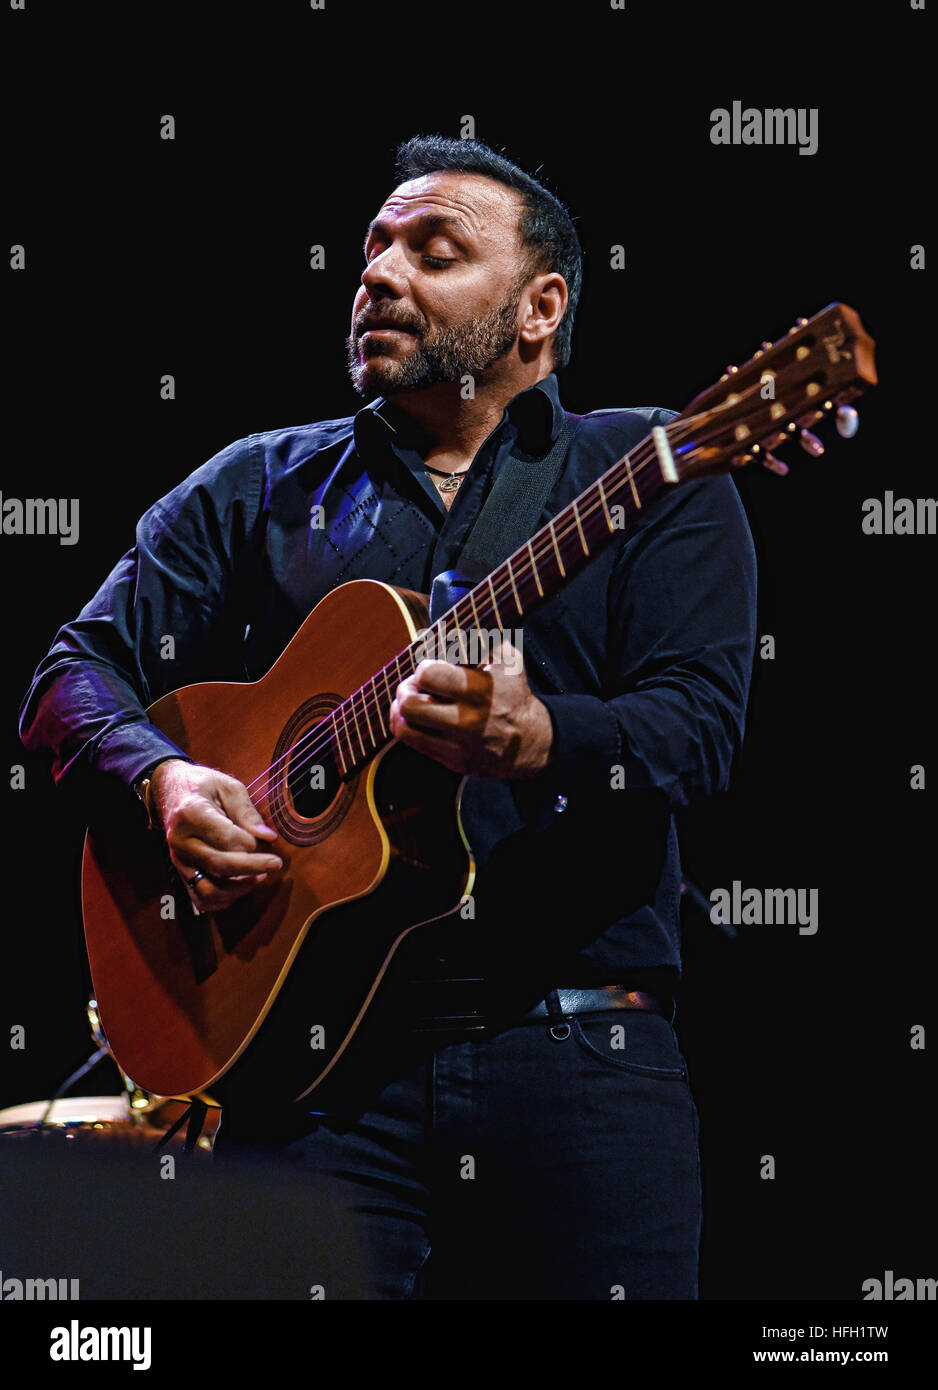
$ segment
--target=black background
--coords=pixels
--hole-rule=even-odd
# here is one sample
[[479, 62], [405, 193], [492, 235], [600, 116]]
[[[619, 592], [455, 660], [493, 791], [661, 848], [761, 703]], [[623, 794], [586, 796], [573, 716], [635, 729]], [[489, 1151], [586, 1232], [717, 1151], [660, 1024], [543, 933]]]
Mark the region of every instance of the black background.
[[[701, 1294], [704, 1299], [859, 1299], [864, 1278], [935, 1275], [928, 1115], [935, 1104], [932, 1052], [910, 1050], [910, 1028], [931, 1022], [935, 980], [932, 792], [909, 789], [913, 763], [933, 777], [934, 538], [863, 535], [861, 505], [866, 497], [934, 495], [929, 327], [924, 315], [925, 272], [910, 270], [910, 246], [924, 242], [928, 16], [902, 3], [753, 5], [545, 5], [307, 4], [57, 4], [28, 0], [26, 12], [4, 14], [10, 97], [6, 129], [8, 242], [26, 245], [27, 271], [8, 274], [8, 392], [2, 484], [6, 496], [80, 497], [80, 544], [64, 548], [52, 537], [3, 536], [2, 716], [8, 766], [26, 761], [26, 790], [7, 790], [0, 1105], [46, 1097], [90, 1050], [82, 1012], [88, 989], [78, 906], [81, 820], [54, 791], [43, 759], [24, 757], [15, 733], [17, 706], [58, 625], [73, 616], [132, 542], [135, 519], [149, 504], [226, 443], [251, 432], [354, 412], [343, 347], [365, 225], [390, 189], [397, 141], [421, 130], [456, 135], [468, 113], [478, 134], [545, 178], [574, 211], [585, 254], [584, 289], [562, 395], [569, 410], [642, 404], [679, 408], [733, 363], [836, 298], [855, 307], [875, 340], [881, 383], [860, 405], [861, 432], [849, 443], [827, 430], [822, 460], [790, 449], [788, 479], [750, 470], [737, 477], [760, 559], [759, 633], [775, 636], [776, 659], [755, 661], [747, 740], [731, 792], [682, 815], [684, 868], [699, 885], [818, 888], [820, 929], [812, 938], [786, 926], [743, 927], [734, 942], [690, 912], [678, 1024], [700, 1112], [705, 1209]], [[710, 144], [710, 110], [743, 105], [818, 107], [820, 152]], [[8, 1052], [2, 1039], [17, 1022], [27, 1028], [27, 1050]], [[325, 247], [326, 270], [309, 270], [310, 245]], [[175, 116], [176, 140], [159, 139], [160, 116]], [[162, 374], [175, 375], [177, 399], [160, 400]], [[625, 246], [626, 270], [609, 269], [611, 245]], [[759, 1179], [764, 1154], [776, 1157], [776, 1180]], [[83, 1089], [113, 1089], [99, 1070]]]

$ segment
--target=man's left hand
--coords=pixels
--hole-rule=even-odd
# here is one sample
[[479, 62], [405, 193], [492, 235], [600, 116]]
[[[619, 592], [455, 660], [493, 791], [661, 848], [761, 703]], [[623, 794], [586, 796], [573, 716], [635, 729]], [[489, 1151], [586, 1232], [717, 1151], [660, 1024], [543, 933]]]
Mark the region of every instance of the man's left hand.
[[453, 771], [481, 777], [520, 779], [535, 777], [551, 760], [554, 728], [546, 706], [532, 693], [526, 678], [520, 652], [505, 640], [495, 660], [479, 668], [453, 665], [441, 660], [424, 660], [398, 688], [390, 711], [390, 732], [402, 742], [444, 764]]

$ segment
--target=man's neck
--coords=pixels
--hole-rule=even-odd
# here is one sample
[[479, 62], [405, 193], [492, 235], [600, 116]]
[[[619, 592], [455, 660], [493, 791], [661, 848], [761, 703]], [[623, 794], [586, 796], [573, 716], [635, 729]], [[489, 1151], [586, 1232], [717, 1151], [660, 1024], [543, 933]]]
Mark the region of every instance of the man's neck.
[[547, 364], [538, 373], [533, 369], [522, 374], [515, 373], [495, 381], [477, 385], [473, 398], [463, 399], [461, 382], [443, 383], [416, 391], [396, 393], [389, 399], [418, 424], [430, 443], [424, 459], [451, 471], [471, 462], [485, 440], [500, 423], [506, 407], [515, 396], [549, 375], [552, 368]]

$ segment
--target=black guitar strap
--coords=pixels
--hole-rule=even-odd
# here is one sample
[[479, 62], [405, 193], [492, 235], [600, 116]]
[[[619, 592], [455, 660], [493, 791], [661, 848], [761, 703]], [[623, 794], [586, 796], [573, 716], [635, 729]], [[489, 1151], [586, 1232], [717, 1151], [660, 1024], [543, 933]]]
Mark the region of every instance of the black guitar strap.
[[534, 533], [543, 510], [564, 465], [572, 441], [584, 418], [564, 412], [564, 422], [554, 443], [546, 455], [539, 458], [521, 458], [511, 454], [504, 462], [460, 554], [458, 571], [447, 571], [434, 579], [431, 595], [430, 616], [433, 623], [468, 590], [481, 580]]
[[539, 459], [525, 459], [511, 455], [504, 463], [495, 480], [490, 493], [461, 552], [460, 565], [477, 572], [476, 580], [483, 578], [532, 535], [564, 464], [570, 444], [583, 421], [581, 417], [565, 413], [561, 430], [547, 454]]
[[[563, 425], [552, 447], [542, 458], [525, 459], [510, 455], [501, 467], [486, 501], [460, 553], [458, 571], [448, 571], [435, 577], [431, 594], [430, 616], [433, 623], [466, 592], [487, 575], [535, 533], [542, 512], [561, 473], [572, 442], [584, 418], [564, 412]], [[572, 1030], [562, 1011], [556, 989], [546, 996], [550, 1037], [563, 1042]]]

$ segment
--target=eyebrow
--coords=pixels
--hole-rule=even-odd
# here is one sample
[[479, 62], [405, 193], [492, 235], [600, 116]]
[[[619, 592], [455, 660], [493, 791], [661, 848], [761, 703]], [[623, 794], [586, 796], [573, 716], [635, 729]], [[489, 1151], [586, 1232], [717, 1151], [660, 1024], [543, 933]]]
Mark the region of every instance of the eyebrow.
[[[424, 212], [414, 219], [415, 224], [423, 231], [428, 232], [448, 231], [454, 234], [454, 239], [462, 245], [464, 240], [465, 230], [463, 224], [457, 219], [449, 215], [430, 212]], [[373, 219], [368, 226], [363, 244], [363, 252], [367, 249], [369, 240], [374, 233], [387, 234], [387, 224], [378, 219]]]

